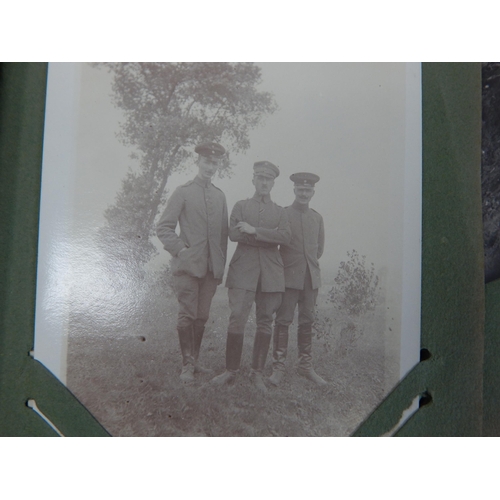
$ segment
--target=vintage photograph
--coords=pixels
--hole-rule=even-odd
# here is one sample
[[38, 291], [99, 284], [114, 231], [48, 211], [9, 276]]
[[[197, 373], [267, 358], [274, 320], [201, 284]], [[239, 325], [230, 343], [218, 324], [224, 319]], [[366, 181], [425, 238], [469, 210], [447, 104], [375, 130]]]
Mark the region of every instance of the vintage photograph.
[[49, 65], [42, 177], [35, 338], [35, 356], [63, 382], [113, 436], [350, 436], [418, 361], [420, 346], [421, 194], [421, 75], [419, 63], [268, 63], [179, 62], [175, 63], [54, 63]]

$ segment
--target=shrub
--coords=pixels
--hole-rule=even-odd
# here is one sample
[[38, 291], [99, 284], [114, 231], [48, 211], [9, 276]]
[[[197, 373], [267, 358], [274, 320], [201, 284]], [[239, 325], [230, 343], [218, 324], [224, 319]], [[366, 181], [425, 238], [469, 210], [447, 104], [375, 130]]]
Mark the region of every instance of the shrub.
[[347, 252], [348, 256], [348, 260], [340, 263], [338, 272], [334, 280], [335, 284], [328, 293], [329, 299], [336, 309], [346, 312], [350, 317], [358, 317], [369, 311], [374, 310], [378, 301], [379, 283], [379, 279], [375, 272], [373, 263], [367, 268], [365, 256], [360, 256], [354, 248], [351, 252]]

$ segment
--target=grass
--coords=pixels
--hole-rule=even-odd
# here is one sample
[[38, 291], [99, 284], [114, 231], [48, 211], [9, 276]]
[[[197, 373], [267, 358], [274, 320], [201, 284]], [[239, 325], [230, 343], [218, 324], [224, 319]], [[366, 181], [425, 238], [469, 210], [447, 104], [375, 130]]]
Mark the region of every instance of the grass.
[[[81, 315], [70, 319], [70, 336], [68, 358], [68, 387], [113, 436], [346, 436], [352, 433], [382, 399], [389, 388], [396, 383], [395, 374], [398, 370], [397, 360], [387, 358], [385, 350], [385, 324], [383, 312], [378, 310], [365, 320], [363, 335], [347, 340], [336, 330], [313, 340], [313, 357], [316, 371], [331, 383], [320, 389], [294, 372], [297, 360], [296, 323], [291, 327], [286, 376], [279, 388], [269, 387], [268, 394], [263, 394], [253, 387], [248, 377], [255, 327], [253, 312], [246, 328], [241, 372], [234, 386], [220, 388], [208, 384], [213, 375], [198, 375], [195, 383], [187, 387], [179, 381], [181, 359], [176, 330], [177, 305], [174, 298], [153, 296], [145, 306], [142, 321], [120, 331], [91, 332], [91, 319]], [[226, 330], [228, 321], [227, 290], [221, 286], [215, 296], [201, 351], [200, 362], [220, 373], [224, 370]], [[332, 314], [322, 294], [317, 304], [322, 315]], [[265, 373], [270, 376], [272, 355], [270, 350]]]

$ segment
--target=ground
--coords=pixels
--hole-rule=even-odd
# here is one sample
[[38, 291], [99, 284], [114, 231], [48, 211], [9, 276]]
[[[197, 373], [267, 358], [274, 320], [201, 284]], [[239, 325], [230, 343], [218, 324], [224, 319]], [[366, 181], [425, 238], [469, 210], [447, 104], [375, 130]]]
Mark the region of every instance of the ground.
[[[150, 298], [149, 311], [162, 311], [153, 318], [150, 313], [143, 318], [142, 323], [120, 331], [92, 332], [88, 321], [83, 316], [71, 318], [68, 357], [68, 387], [113, 436], [348, 436], [373, 411], [396, 380], [398, 369], [398, 359], [389, 359], [383, 308], [379, 308], [358, 322], [362, 334], [354, 338], [340, 326], [313, 339], [313, 354], [316, 371], [330, 383], [327, 387], [318, 388], [295, 372], [297, 358], [296, 337], [296, 324], [292, 325], [286, 375], [280, 387], [269, 386], [268, 394], [263, 394], [253, 387], [248, 377], [255, 325], [252, 314], [246, 329], [241, 373], [233, 386], [219, 388], [208, 383], [214, 375], [198, 375], [195, 384], [184, 386], [179, 379], [181, 360], [175, 326], [177, 307], [175, 298], [164, 295]], [[224, 370], [226, 329], [228, 320], [227, 290], [221, 286], [214, 299], [200, 357], [202, 364], [213, 369], [217, 375]], [[319, 313], [336, 322], [323, 290], [318, 299]], [[271, 355], [270, 351], [265, 374], [271, 374]]]

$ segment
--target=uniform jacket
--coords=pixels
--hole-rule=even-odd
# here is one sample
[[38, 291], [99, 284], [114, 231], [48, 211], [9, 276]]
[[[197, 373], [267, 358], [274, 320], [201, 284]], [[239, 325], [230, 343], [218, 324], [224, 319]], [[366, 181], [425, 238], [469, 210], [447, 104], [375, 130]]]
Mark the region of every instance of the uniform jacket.
[[[204, 277], [208, 271], [212, 271], [216, 279], [222, 280], [226, 261], [228, 230], [228, 215], [226, 201], [224, 193], [212, 184], [197, 177], [195, 179], [177, 188], [173, 193], [168, 201], [166, 208], [157, 225], [157, 235], [164, 247], [173, 257], [171, 261], [171, 269], [173, 274], [178, 274], [184, 272], [192, 276], [200, 278]], [[178, 223], [180, 228], [180, 236], [175, 231]], [[179, 256], [177, 255], [182, 248], [188, 249]]]
[[[275, 204], [268, 195], [262, 198], [254, 194], [254, 197], [237, 202], [231, 214], [230, 221], [229, 237], [232, 241], [239, 242], [230, 264], [226, 284], [227, 288], [239, 288], [252, 291], [256, 290], [260, 278], [262, 292], [284, 292], [284, 282], [283, 263], [277, 245], [289, 242], [291, 233], [285, 209]], [[235, 227], [237, 223], [244, 221], [256, 228], [256, 235], [243, 234]]]
[[320, 269], [318, 260], [323, 253], [324, 247], [324, 225], [322, 216], [314, 210], [294, 202], [291, 206], [285, 208], [291, 228], [292, 235], [289, 243], [281, 245], [280, 252], [284, 264], [285, 274], [285, 287], [302, 290], [304, 287], [306, 271], [309, 267], [312, 281], [312, 288], [316, 289], [321, 286]]

